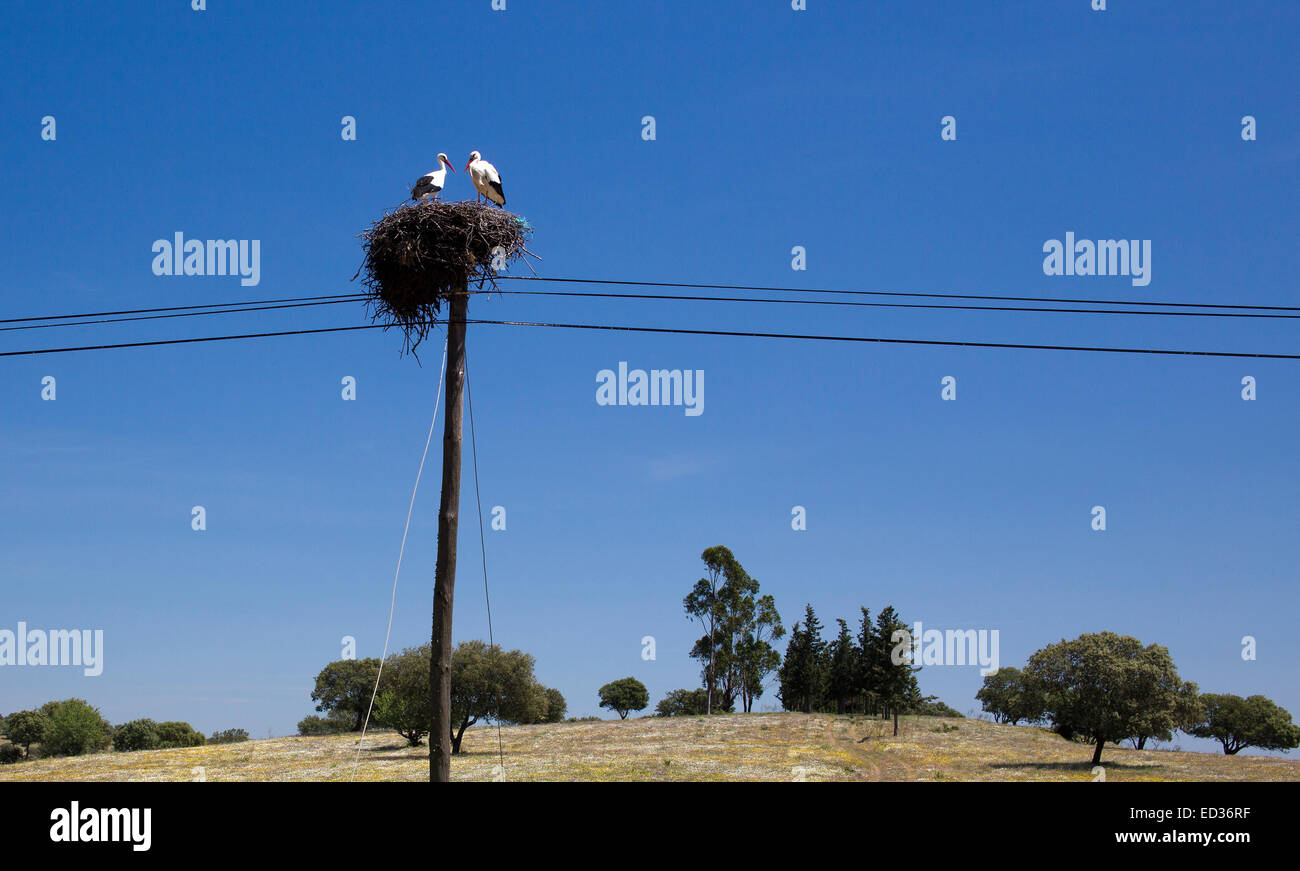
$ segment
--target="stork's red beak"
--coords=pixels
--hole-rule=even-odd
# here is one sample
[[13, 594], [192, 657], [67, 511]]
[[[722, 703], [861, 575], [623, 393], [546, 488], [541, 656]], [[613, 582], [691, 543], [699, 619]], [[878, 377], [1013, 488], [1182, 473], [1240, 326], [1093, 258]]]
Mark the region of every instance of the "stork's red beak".
[[473, 162], [472, 158], [466, 165], [463, 169], [468, 170], [470, 166]]

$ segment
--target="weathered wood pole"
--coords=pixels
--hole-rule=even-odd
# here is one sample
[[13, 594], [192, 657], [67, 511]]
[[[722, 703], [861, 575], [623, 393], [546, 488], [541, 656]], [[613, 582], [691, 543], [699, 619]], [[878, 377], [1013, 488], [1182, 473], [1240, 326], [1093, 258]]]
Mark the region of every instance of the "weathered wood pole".
[[447, 362], [445, 383], [446, 409], [444, 420], [442, 486], [439, 515], [432, 626], [430, 685], [433, 712], [429, 739], [431, 783], [450, 781], [451, 743], [451, 676], [453, 603], [456, 563], [459, 500], [461, 479], [461, 457], [465, 370], [465, 339], [468, 290], [466, 286], [462, 291], [451, 296], [447, 331]]

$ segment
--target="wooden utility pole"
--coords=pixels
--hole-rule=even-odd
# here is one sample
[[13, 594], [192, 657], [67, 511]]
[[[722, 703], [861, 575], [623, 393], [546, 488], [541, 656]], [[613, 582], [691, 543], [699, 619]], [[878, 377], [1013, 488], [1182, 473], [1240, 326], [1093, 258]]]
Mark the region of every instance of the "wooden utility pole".
[[431, 646], [430, 691], [433, 711], [429, 741], [431, 782], [446, 782], [450, 780], [451, 742], [451, 675], [453, 599], [455, 581], [461, 466], [462, 428], [464, 401], [466, 316], [469, 290], [466, 286], [461, 292], [451, 295], [447, 339], [447, 362], [445, 384], [446, 408], [444, 419], [442, 487], [439, 513]]

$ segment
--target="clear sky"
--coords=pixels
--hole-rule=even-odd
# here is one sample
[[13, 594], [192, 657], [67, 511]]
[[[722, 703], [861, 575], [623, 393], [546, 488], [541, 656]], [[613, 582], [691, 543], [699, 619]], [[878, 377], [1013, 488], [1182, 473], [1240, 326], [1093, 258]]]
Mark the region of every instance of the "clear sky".
[[[252, 2], [48, 3], [9, 4], [0, 36], [5, 318], [353, 292], [363, 227], [399, 202], [443, 150], [459, 171], [474, 148], [499, 167], [510, 208], [532, 221], [543, 276], [1175, 302], [1299, 305], [1294, 3], [1120, 0], [1095, 13], [1087, 0], [948, 2], [710, 2], [465, 2]], [[1265, 694], [1299, 714], [1297, 595], [1300, 363], [593, 332], [478, 325], [468, 339], [484, 505], [506, 508], [507, 530], [487, 533], [495, 640], [536, 655], [538, 678], [564, 693], [572, 715], [596, 714], [599, 685], [633, 674], [658, 698], [699, 678], [687, 651], [698, 632], [681, 610], [706, 546], [727, 544], [792, 624], [810, 601], [826, 624], [889, 604], [925, 627], [999, 630], [1001, 665], [1018, 665], [1043, 644], [1108, 629], [1169, 646], [1182, 675], [1209, 691]], [[360, 656], [380, 655], [401, 529], [435, 397], [441, 334], [416, 363], [393, 332], [363, 332], [0, 359], [0, 627], [103, 629], [105, 669], [2, 668], [0, 712], [79, 695], [117, 722], [141, 716], [285, 735], [309, 712], [314, 675], [354, 635]], [[471, 317], [909, 338], [1296, 353], [1295, 321], [503, 297], [473, 299]], [[346, 306], [0, 333], [1, 350], [365, 324], [362, 307]], [[397, 593], [393, 648], [428, 641], [440, 463], [435, 436]], [[188, 238], [260, 240], [260, 284], [244, 288], [237, 277], [154, 276], [152, 244], [180, 232]], [[619, 365], [705, 371], [705, 409], [597, 406], [596, 373]], [[1066, 236], [1152, 240], [1152, 278], [1045, 276], [1043, 244]], [[487, 637], [472, 478], [465, 476], [455, 619], [457, 640]], [[952, 666], [923, 670], [921, 688], [964, 712], [977, 709], [978, 669]], [[456, 173], [444, 197], [473, 197], [466, 173]], [[957, 401], [940, 400], [942, 377], [957, 379]], [[1242, 116], [1257, 118], [1257, 141], [1242, 140]], [[791, 529], [793, 506], [807, 508], [807, 530]], [[958, 138], [943, 142], [940, 119], [954, 116]], [[41, 400], [42, 377], [56, 377], [57, 399]], [[190, 529], [194, 505], [206, 508], [207, 530]], [[342, 377], [356, 378], [357, 400], [341, 399]], [[1256, 378], [1258, 400], [1241, 399], [1244, 376]], [[1106, 531], [1090, 528], [1095, 505], [1107, 509]], [[793, 247], [805, 246], [807, 270], [792, 270]], [[645, 635], [657, 639], [657, 659], [641, 659]], [[343, 116], [356, 118], [356, 141], [341, 137]], [[55, 117], [57, 139], [42, 139], [42, 117]], [[1246, 635], [1257, 639], [1257, 660], [1240, 655]]]

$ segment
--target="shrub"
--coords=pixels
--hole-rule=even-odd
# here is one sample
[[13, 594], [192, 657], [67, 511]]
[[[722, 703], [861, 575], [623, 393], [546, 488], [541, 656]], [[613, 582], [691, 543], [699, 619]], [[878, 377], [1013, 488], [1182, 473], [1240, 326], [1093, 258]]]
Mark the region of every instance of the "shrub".
[[72, 698], [66, 700], [46, 703], [40, 711], [48, 717], [48, 726], [41, 742], [41, 751], [43, 756], [78, 755], [107, 749], [112, 743], [110, 724], [102, 717], [97, 709], [80, 699]]
[[113, 731], [113, 745], [115, 750], [125, 752], [156, 749], [161, 745], [161, 740], [156, 723], [152, 720], [147, 718], [134, 720], [116, 727]]
[[923, 700], [914, 707], [911, 713], [921, 716], [961, 718], [965, 718], [963, 714], [940, 700], [927, 699]]
[[159, 748], [179, 748], [201, 746], [206, 743], [205, 737], [187, 722], [173, 721], [158, 723], [156, 727], [159, 738]]
[[207, 739], [207, 744], [224, 744], [237, 743], [249, 740], [249, 733], [243, 729], [229, 729], [221, 731], [215, 732]]
[[20, 747], [14, 744], [7, 743], [0, 746], [0, 764], [12, 764], [21, 760], [24, 756], [24, 750]]
[[655, 716], [662, 717], [692, 715], [702, 715], [706, 713], [707, 705], [706, 689], [700, 688], [696, 689], [678, 689], [669, 692], [656, 706]]
[[297, 726], [299, 734], [305, 736], [316, 736], [341, 734], [351, 731], [352, 722], [350, 713], [339, 714], [339, 712], [332, 711], [329, 716], [310, 715], [302, 719]]

